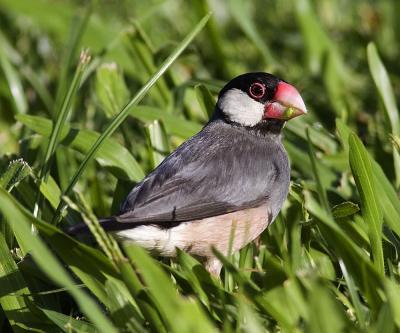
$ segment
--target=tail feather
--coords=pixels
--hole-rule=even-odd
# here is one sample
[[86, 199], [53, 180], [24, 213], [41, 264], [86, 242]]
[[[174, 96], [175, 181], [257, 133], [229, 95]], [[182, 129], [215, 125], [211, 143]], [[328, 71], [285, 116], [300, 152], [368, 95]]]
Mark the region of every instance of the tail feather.
[[[65, 233], [71, 236], [75, 236], [81, 234], [87, 234], [90, 232], [88, 227], [85, 223], [81, 222], [79, 223], [68, 227], [64, 229]], [[108, 231], [116, 229], [117, 225], [115, 218], [116, 217], [108, 217], [104, 218], [100, 218], [99, 221], [100, 225], [106, 230]]]

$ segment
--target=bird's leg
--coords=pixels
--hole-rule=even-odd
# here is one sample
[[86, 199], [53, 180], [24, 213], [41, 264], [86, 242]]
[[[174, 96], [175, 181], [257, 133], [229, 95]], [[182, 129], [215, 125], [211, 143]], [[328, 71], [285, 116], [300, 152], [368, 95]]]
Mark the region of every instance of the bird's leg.
[[208, 272], [212, 275], [216, 277], [219, 277], [221, 271], [222, 265], [222, 263], [215, 257], [208, 257], [204, 263], [204, 265]]

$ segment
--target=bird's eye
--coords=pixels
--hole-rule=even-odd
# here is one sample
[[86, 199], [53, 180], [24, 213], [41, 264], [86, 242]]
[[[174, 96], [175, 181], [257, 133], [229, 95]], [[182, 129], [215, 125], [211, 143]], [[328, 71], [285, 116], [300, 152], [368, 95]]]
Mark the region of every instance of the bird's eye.
[[263, 97], [265, 93], [265, 89], [266, 89], [264, 85], [258, 82], [255, 82], [250, 86], [249, 93], [252, 98], [254, 98], [258, 99]]

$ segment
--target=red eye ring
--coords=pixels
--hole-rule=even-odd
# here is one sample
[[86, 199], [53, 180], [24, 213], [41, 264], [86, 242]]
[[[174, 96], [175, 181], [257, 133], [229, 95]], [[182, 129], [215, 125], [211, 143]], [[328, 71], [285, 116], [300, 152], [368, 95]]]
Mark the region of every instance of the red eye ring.
[[265, 94], [265, 90], [266, 90], [265, 86], [262, 83], [256, 82], [252, 84], [249, 89], [249, 95], [253, 98], [257, 99], [262, 98]]

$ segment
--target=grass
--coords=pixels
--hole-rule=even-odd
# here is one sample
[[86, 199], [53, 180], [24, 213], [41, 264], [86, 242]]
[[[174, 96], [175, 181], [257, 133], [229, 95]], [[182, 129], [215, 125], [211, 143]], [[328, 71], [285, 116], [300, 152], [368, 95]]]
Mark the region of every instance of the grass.
[[[0, 332], [320, 332], [394, 332], [400, 330], [399, 254], [400, 250], [400, 128], [398, 104], [400, 81], [399, 50], [400, 31], [395, 23], [399, 6], [395, 0], [373, 3], [365, 1], [345, 2], [304, 0], [285, 2], [196, 1], [191, 5], [183, 1], [118, 2], [94, 1], [83, 6], [73, 2], [3, 0], [0, 6]], [[269, 71], [294, 84], [301, 91], [310, 114], [288, 122], [283, 140], [292, 164], [290, 194], [276, 222], [262, 234], [258, 245], [251, 244], [226, 258], [217, 253], [224, 265], [220, 281], [210, 276], [200, 263], [182, 251], [174, 262], [151, 257], [141, 248], [118, 244], [99, 227], [96, 216], [106, 216], [116, 211], [131, 187], [207, 121], [219, 90], [228, 79], [247, 71]], [[96, 243], [67, 238], [60, 228], [85, 219], [95, 236]]]

